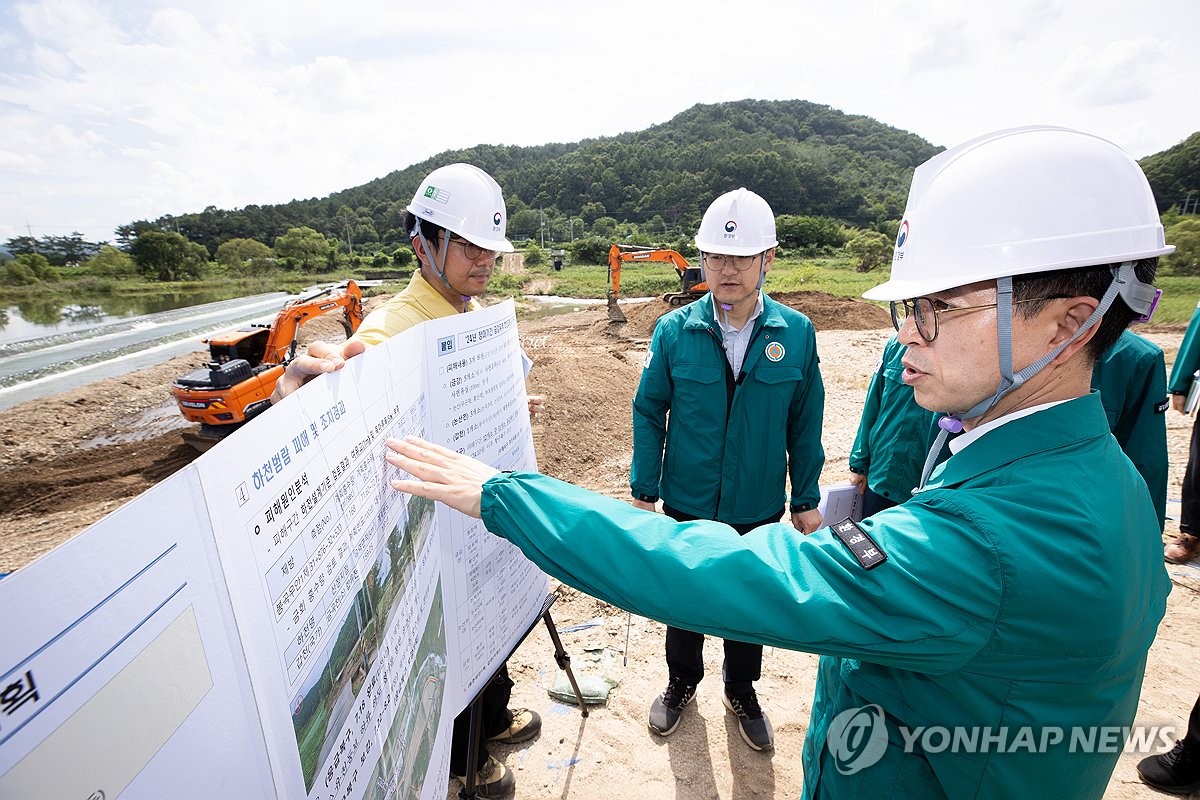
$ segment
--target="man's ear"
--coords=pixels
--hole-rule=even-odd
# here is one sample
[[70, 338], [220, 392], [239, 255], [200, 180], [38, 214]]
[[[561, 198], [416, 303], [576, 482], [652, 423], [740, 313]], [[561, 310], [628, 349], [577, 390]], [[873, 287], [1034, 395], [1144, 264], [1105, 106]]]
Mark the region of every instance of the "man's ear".
[[765, 273], [769, 271], [774, 261], [776, 253], [776, 248], [772, 247], [765, 252], [763, 263], [763, 272]]
[[420, 267], [426, 266], [430, 266], [430, 257], [425, 249], [422, 237], [418, 236], [414, 236], [410, 240], [411, 245]]
[[[1076, 296], [1078, 297], [1056, 299], [1051, 301], [1052, 320], [1056, 326], [1050, 342], [1051, 347], [1055, 347], [1074, 336], [1090, 317], [1100, 303], [1097, 299], [1089, 296]], [[1061, 363], [1072, 356], [1086, 345], [1096, 333], [1103, 319], [1101, 316], [1087, 331], [1065, 348], [1054, 361]]]

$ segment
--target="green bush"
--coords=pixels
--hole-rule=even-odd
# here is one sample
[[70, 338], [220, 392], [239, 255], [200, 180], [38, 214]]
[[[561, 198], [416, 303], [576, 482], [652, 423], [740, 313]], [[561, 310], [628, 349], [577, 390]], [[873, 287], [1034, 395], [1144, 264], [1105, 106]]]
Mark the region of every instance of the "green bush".
[[524, 259], [525, 265], [529, 267], [537, 267], [545, 265], [548, 260], [547, 252], [539, 245], [535, 243], [531, 243], [525, 248]]
[[1163, 264], [1172, 275], [1200, 275], [1200, 217], [1192, 215], [1173, 223], [1165, 231], [1166, 242], [1176, 247], [1175, 252], [1164, 257]]
[[875, 267], [888, 261], [893, 251], [892, 242], [885, 234], [875, 231], [864, 230], [857, 233], [845, 244], [844, 251], [856, 261], [856, 269], [860, 272], [868, 272]]

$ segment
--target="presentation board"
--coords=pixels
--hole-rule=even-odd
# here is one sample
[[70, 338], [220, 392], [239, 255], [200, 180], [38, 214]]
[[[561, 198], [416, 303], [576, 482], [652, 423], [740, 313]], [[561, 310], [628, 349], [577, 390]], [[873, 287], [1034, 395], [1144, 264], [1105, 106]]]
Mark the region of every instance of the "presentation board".
[[480, 522], [390, 488], [399, 471], [384, 462], [385, 438], [416, 434], [511, 470], [536, 469], [513, 303], [422, 324], [347, 362], [343, 369], [313, 381], [177, 473], [39, 560], [0, 582], [0, 606], [10, 622], [0, 654], [0, 798], [123, 797], [436, 798], [446, 793], [451, 720], [481, 688], [541, 612], [549, 579], [506, 542], [485, 532]]

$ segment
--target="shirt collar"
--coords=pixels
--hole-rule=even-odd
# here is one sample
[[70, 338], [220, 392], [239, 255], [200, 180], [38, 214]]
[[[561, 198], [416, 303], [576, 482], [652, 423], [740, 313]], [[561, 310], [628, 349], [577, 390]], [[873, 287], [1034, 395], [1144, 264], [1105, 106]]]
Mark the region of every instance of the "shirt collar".
[[1062, 400], [1032, 406], [1015, 411], [978, 426], [949, 441], [948, 445], [952, 453], [956, 454], [983, 435], [1007, 423], [1069, 401], [1070, 400]]
[[[450, 303], [424, 276], [419, 268], [413, 275], [410, 283], [413, 299], [429, 313], [432, 318], [440, 318], [463, 312], [463, 307]], [[467, 304], [467, 311], [480, 309], [480, 305], [473, 297]]]
[[755, 308], [741, 329], [737, 329], [727, 323], [722, 317], [721, 310], [718, 306], [715, 298], [710, 292], [709, 296], [712, 306], [714, 318], [724, 333], [736, 333], [746, 329], [750, 325], [763, 313], [764, 307], [763, 292], [758, 290]]

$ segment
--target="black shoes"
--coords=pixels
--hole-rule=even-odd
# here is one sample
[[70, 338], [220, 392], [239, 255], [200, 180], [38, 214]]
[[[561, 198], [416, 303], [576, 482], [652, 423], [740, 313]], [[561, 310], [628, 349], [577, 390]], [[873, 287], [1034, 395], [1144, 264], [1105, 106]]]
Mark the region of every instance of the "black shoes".
[[[739, 731], [744, 741], [755, 751], [773, 749], [773, 730], [769, 721], [762, 711], [753, 688], [747, 692], [731, 695], [727, 692], [723, 693], [724, 705], [738, 717]], [[649, 715], [648, 724], [651, 730], [663, 736], [672, 734], [679, 725], [683, 708], [694, 699], [697, 687], [678, 678], [671, 678], [666, 689], [652, 704]]]
[[649, 713], [648, 726], [656, 733], [663, 736], [673, 733], [678, 726], [683, 708], [691, 702], [695, 696], [696, 688], [695, 684], [688, 684], [678, 678], [671, 678], [666, 689], [653, 703]]
[[745, 742], [756, 751], [771, 749], [773, 745], [773, 730], [769, 721], [762, 711], [757, 699], [756, 692], [752, 688], [748, 692], [731, 695], [727, 692], [723, 692], [724, 705], [737, 716], [741, 735]]
[[1179, 740], [1171, 751], [1143, 759], [1137, 766], [1137, 770], [1143, 782], [1152, 787], [1169, 793], [1188, 794], [1200, 788], [1200, 753], [1190, 752], [1186, 749], [1184, 741]]

